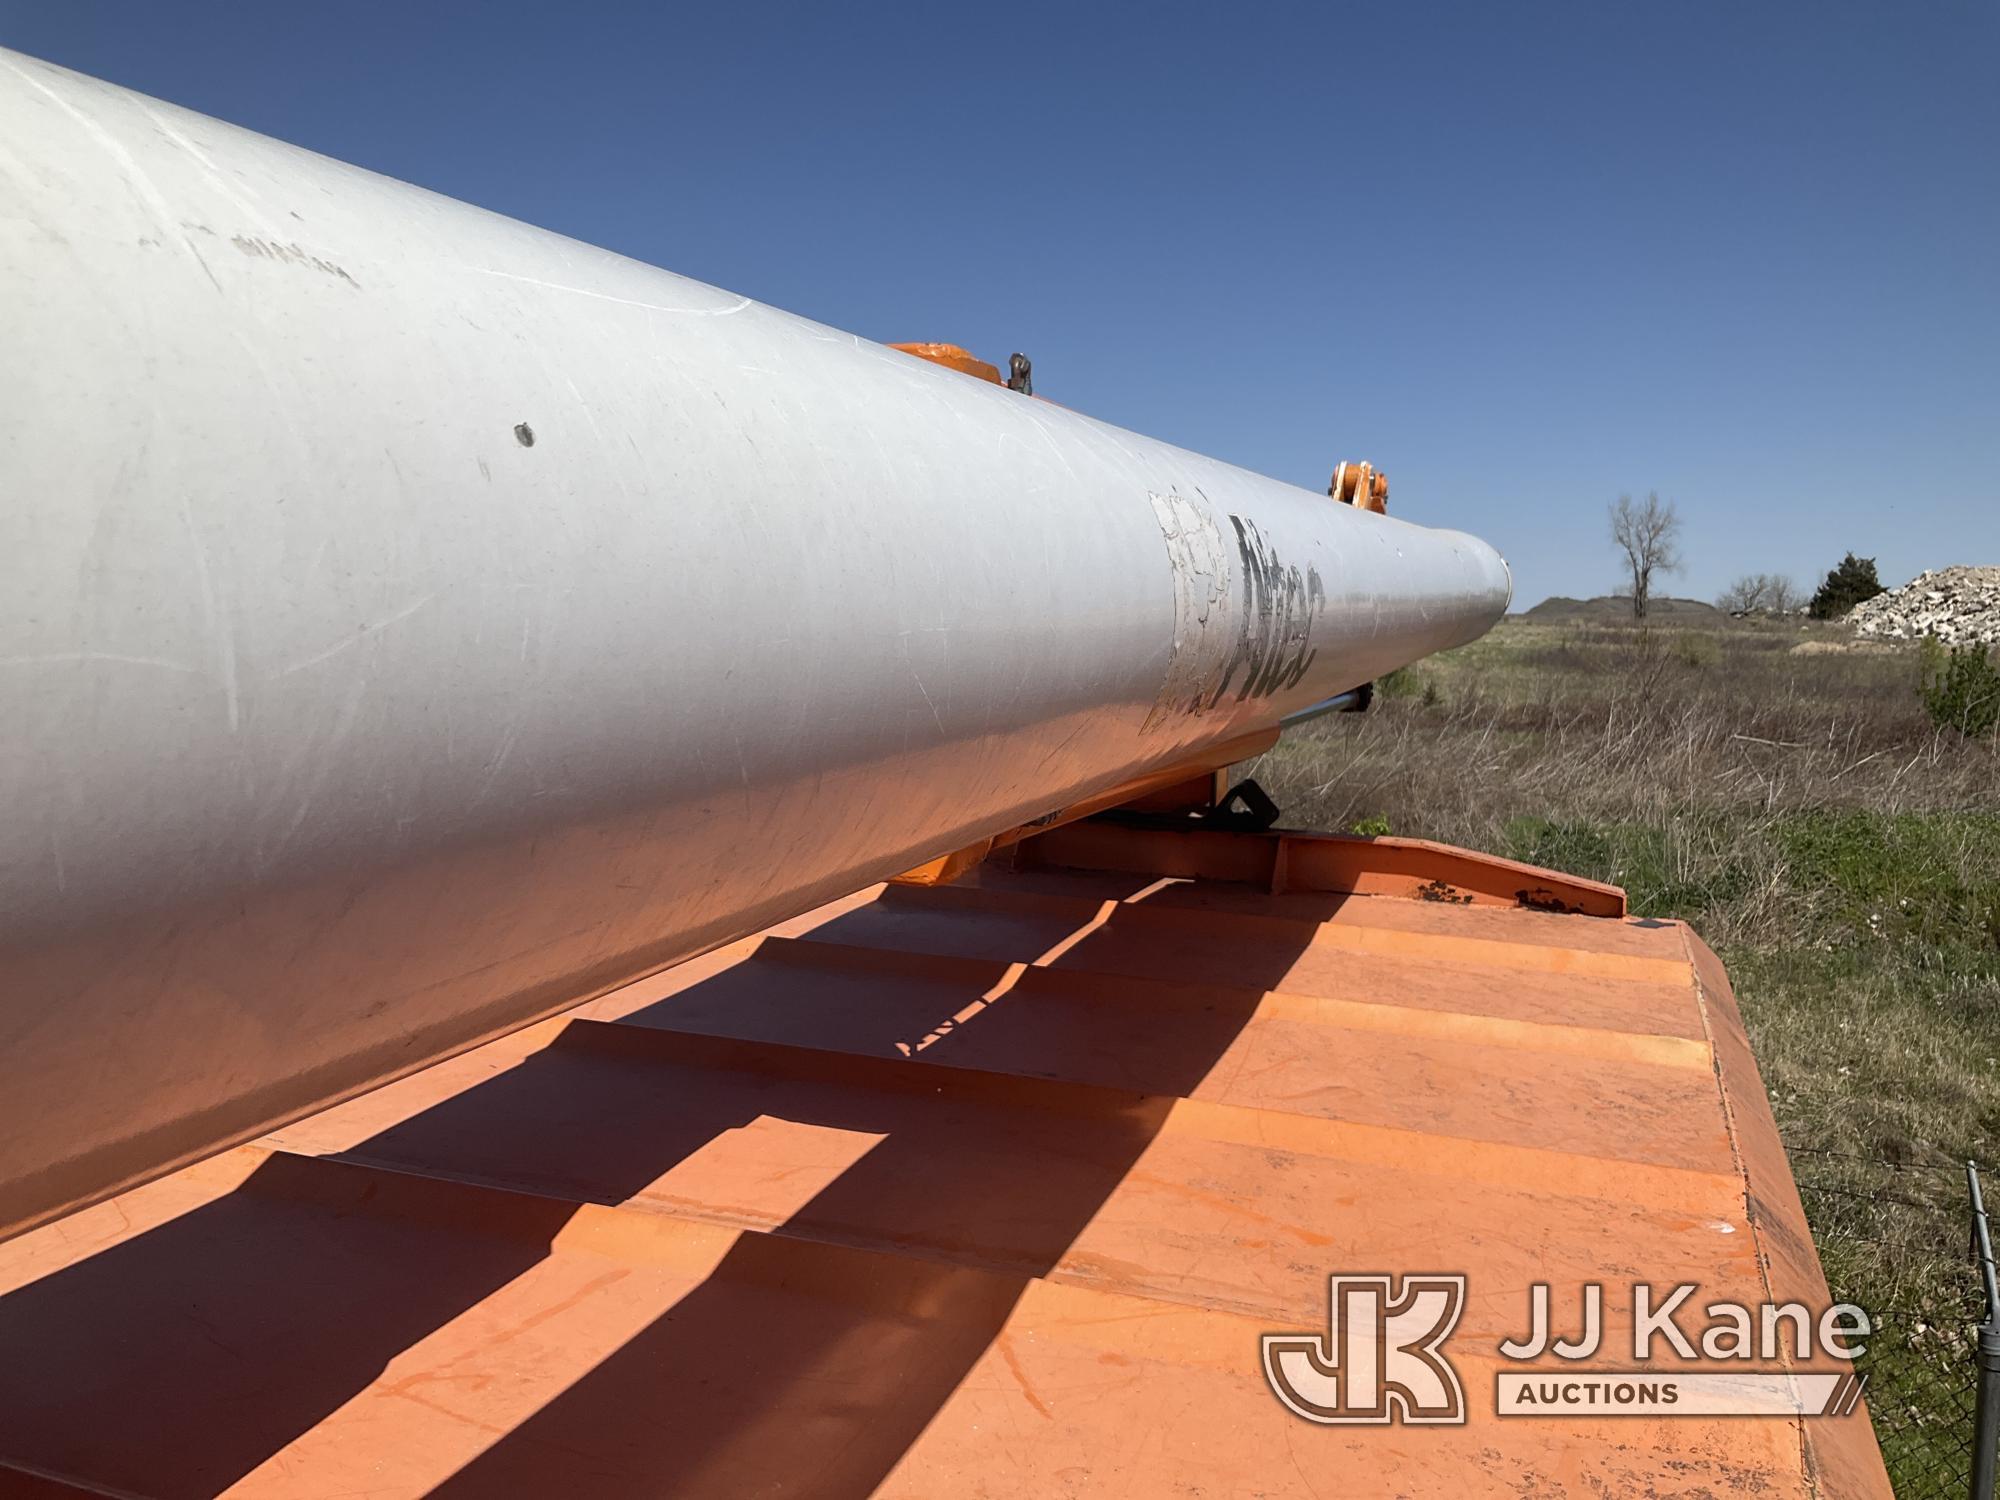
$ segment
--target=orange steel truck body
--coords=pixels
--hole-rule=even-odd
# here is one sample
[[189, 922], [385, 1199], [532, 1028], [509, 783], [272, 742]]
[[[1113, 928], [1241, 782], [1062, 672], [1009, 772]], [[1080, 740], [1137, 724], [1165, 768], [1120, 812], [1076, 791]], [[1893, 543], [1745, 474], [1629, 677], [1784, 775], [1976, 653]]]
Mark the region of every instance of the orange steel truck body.
[[[1604, 1285], [1607, 1348], [1626, 1340], [1635, 1277], [1721, 1300], [1826, 1302], [1826, 1287], [1726, 977], [1708, 949], [1680, 923], [1631, 920], [1616, 889], [1415, 841], [1214, 831], [1097, 818], [1024, 839], [950, 884], [877, 886], [0, 1245], [0, 1472], [25, 1493], [185, 1495], [648, 1495], [1887, 1496], [1867, 1418], [1496, 1417], [1497, 1343], [1523, 1334], [1526, 1287]], [[1283, 1409], [1258, 1366], [1263, 1335], [1325, 1327], [1333, 1271], [1460, 1272], [1472, 1290], [1451, 1345], [1468, 1404], [1463, 1426], [1316, 1426]]]

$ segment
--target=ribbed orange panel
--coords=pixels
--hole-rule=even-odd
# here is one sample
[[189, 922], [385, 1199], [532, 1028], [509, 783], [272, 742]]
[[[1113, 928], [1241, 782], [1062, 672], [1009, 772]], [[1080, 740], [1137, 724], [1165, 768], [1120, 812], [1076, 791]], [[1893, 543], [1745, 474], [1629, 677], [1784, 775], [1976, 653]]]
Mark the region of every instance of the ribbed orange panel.
[[[1728, 1302], [1825, 1295], [1798, 1198], [1720, 965], [1677, 924], [1524, 909], [1515, 889], [1610, 911], [1608, 889], [1433, 846], [1178, 834], [1083, 824], [1050, 836], [1037, 867], [982, 867], [956, 886], [874, 887], [0, 1246], [0, 1493], [177, 1495], [1009, 1496], [1758, 1496], [1765, 1500], [1888, 1500], [1867, 1418], [1508, 1420], [1494, 1414], [1497, 1343], [1524, 1333], [1525, 1287], [1603, 1283], [1606, 1350], [1630, 1343], [1634, 1278]], [[1466, 1426], [1314, 1428], [1282, 1408], [1260, 1371], [1260, 1334], [1325, 1328], [1329, 1273], [1462, 1272], [1472, 1290], [1449, 1348], [1467, 1394]], [[1277, 849], [1289, 848], [1293, 884], [1268, 892]]]

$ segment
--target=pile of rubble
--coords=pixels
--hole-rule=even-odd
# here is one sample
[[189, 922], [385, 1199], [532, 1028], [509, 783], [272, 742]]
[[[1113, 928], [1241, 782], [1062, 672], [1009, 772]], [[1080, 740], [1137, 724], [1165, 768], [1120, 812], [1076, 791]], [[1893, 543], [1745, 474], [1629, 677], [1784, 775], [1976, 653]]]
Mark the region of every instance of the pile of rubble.
[[1859, 634], [1909, 639], [1934, 637], [1948, 644], [2000, 644], [2000, 566], [1955, 566], [1923, 573], [1909, 583], [1856, 605], [1846, 617]]

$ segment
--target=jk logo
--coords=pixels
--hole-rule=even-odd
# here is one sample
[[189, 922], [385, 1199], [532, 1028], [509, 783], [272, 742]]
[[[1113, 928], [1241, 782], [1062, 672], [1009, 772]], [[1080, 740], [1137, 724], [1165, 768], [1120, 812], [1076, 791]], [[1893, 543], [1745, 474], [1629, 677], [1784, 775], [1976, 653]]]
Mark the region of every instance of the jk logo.
[[1336, 1276], [1329, 1281], [1329, 1330], [1324, 1337], [1308, 1334], [1266, 1334], [1261, 1341], [1265, 1378], [1284, 1405], [1300, 1417], [1321, 1424], [1464, 1424], [1465, 1400], [1457, 1374], [1439, 1348], [1458, 1322], [1465, 1301], [1466, 1279], [1463, 1275], [1404, 1276], [1398, 1294], [1394, 1279], [1385, 1275]]

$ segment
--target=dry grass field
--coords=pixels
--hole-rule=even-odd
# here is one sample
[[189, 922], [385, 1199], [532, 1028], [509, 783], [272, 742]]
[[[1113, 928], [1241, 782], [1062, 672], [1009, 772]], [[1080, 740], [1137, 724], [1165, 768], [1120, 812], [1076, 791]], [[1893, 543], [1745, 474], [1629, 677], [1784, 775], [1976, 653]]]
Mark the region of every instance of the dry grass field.
[[1329, 718], [1295, 732], [1250, 770], [1284, 809], [1286, 825], [1434, 838], [1624, 885], [1636, 915], [1686, 918], [1727, 962], [1835, 1291], [1887, 1317], [1872, 1403], [1900, 1487], [1911, 1494], [1929, 1442], [1958, 1420], [1925, 1385], [1931, 1365], [1958, 1379], [1968, 1281], [1962, 1164], [1970, 1157], [2000, 1169], [2000, 744], [1934, 729], [1917, 692], [1917, 649], [1851, 642], [1840, 627], [1713, 616], [1654, 625], [1509, 619], [1484, 640], [1417, 665], [1383, 684], [1370, 714]]

